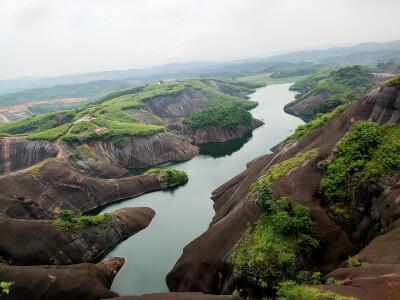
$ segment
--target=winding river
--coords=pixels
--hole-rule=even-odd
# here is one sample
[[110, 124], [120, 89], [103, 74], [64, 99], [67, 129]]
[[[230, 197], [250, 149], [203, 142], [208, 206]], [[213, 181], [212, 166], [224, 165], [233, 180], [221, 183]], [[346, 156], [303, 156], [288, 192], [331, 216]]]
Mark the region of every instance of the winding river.
[[[148, 228], [122, 242], [104, 256], [104, 261], [116, 256], [126, 258], [127, 262], [114, 281], [111, 289], [123, 295], [137, 295], [168, 291], [165, 281], [166, 275], [172, 268], [181, 255], [183, 247], [192, 241], [206, 230], [214, 214], [210, 198], [212, 191], [245, 169], [246, 163], [261, 155], [270, 153], [269, 149], [280, 142], [287, 136], [299, 125], [305, 123], [300, 119], [283, 112], [283, 105], [293, 100], [295, 93], [288, 90], [290, 84], [280, 84], [260, 88], [254, 93], [250, 95], [251, 100], [257, 101], [260, 105], [251, 111], [254, 117], [264, 121], [265, 125], [257, 129], [240, 139], [221, 144], [215, 143], [204, 145], [200, 148], [200, 155], [189, 161], [180, 163], [165, 163], [161, 167], [175, 168], [187, 172], [190, 181], [185, 185], [171, 190], [153, 192], [139, 197], [111, 204], [105, 207], [97, 213], [111, 212], [123, 207], [138, 207], [143, 206], [150, 207], [156, 211], [156, 215]], [[132, 171], [129, 175], [134, 175], [136, 171]]]

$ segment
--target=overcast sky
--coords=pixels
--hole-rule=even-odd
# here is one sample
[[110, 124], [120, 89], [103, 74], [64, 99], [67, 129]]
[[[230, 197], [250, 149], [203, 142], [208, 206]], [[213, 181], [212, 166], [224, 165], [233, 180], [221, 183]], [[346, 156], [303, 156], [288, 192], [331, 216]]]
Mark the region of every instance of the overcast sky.
[[183, 62], [199, 60], [215, 60], [258, 57], [300, 49], [323, 48], [339, 45], [352, 45], [363, 42], [382, 42], [400, 39], [400, 0], [197, 0], [14, 0], [0, 0], [0, 79], [30, 76], [49, 76], [85, 72], [148, 67], [173, 62]]

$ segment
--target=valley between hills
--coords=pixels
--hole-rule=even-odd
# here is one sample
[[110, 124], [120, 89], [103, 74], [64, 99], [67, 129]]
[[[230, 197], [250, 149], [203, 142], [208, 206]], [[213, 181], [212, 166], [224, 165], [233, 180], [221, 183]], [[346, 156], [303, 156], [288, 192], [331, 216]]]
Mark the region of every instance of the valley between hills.
[[[240, 142], [227, 156], [240, 150], [257, 131], [269, 126], [272, 121], [253, 117], [252, 113], [260, 103], [251, 96], [266, 87], [256, 78], [234, 79], [203, 77], [142, 85], [111, 92], [75, 109], [37, 115], [0, 125], [0, 281], [11, 282], [10, 291], [3, 299], [262, 299], [380, 299], [400, 299], [400, 265], [398, 249], [400, 245], [400, 78], [397, 65], [375, 66], [319, 67], [298, 79], [289, 89], [299, 92], [294, 100], [277, 108], [307, 121], [276, 142], [271, 149], [261, 149], [263, 155], [249, 159], [244, 172], [227, 174], [230, 179], [212, 192], [214, 216], [204, 232], [184, 247], [182, 255], [164, 279], [170, 292], [133, 296], [122, 296], [111, 289], [114, 278], [127, 262], [121, 257], [102, 259], [118, 245], [148, 231], [160, 212], [150, 207], [124, 207], [124, 201], [162, 191], [177, 192], [192, 180], [189, 172], [179, 170], [179, 163], [204, 155], [204, 147]], [[98, 214], [93, 212], [116, 203], [121, 204], [120, 210]], [[143, 169], [138, 175], [129, 176], [131, 169]], [[175, 162], [174, 170], [167, 166]]]

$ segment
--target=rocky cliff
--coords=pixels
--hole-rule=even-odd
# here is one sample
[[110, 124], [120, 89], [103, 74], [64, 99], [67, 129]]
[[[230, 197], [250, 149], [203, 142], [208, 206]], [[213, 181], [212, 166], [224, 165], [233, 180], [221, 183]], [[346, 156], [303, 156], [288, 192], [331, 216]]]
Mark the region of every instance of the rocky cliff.
[[22, 137], [7, 137], [0, 140], [0, 175], [22, 169], [36, 164], [48, 158], [54, 157], [58, 154], [58, 150], [55, 144], [47, 141], [29, 141]]
[[47, 219], [62, 210], [70, 209], [77, 213], [82, 213], [108, 203], [119, 200], [138, 196], [144, 193], [168, 187], [165, 183], [160, 181], [159, 174], [151, 174], [117, 179], [113, 178], [104, 178], [115, 166], [102, 164], [102, 169], [98, 169], [95, 173], [90, 172], [91, 168], [96, 170], [95, 166], [85, 165], [86, 170], [78, 164], [74, 164], [58, 160], [52, 160], [33, 170], [7, 176], [0, 179], [0, 213], [12, 218], [35, 219]]
[[[345, 287], [324, 286], [320, 289], [336, 291], [344, 295], [358, 297], [362, 299], [398, 299], [400, 294], [400, 278], [397, 246], [400, 242], [399, 227], [399, 175], [384, 179], [374, 185], [362, 185], [356, 193], [359, 197], [350, 203], [352, 216], [349, 222], [343, 222], [343, 219], [331, 217], [323, 206], [318, 191], [321, 180], [325, 175], [320, 163], [335, 154], [337, 145], [348, 132], [356, 121], [370, 119], [380, 124], [400, 124], [400, 93], [397, 87], [377, 87], [324, 126], [308, 135], [305, 139], [290, 146], [277, 147], [273, 153], [258, 158], [249, 163], [246, 170], [213, 192], [215, 215], [207, 231], [184, 248], [183, 254], [167, 277], [167, 283], [170, 290], [182, 292], [193, 290], [217, 294], [231, 294], [235, 288], [249, 288], [232, 269], [230, 255], [245, 231], [248, 222], [255, 223], [263, 210], [247, 197], [251, 185], [259, 179], [270, 167], [309, 150], [316, 149], [318, 154], [312, 159], [290, 171], [271, 185], [275, 197], [287, 196], [291, 207], [300, 204], [310, 207], [310, 214], [315, 224], [321, 247], [310, 263], [328, 277], [333, 277], [337, 280], [345, 280]], [[347, 257], [355, 255], [364, 261], [370, 262], [369, 266], [357, 268], [345, 268]]]
[[148, 226], [155, 214], [153, 210], [149, 208], [124, 208], [112, 214], [109, 227], [102, 229], [96, 229], [95, 233], [91, 228], [74, 231], [67, 231], [54, 227], [52, 224], [55, 220], [37, 220], [15, 219], [6, 217], [2, 217], [2, 222], [0, 228], [0, 233], [2, 237], [0, 244], [0, 252], [2, 256], [9, 264], [16, 265], [48, 265], [53, 264], [58, 265], [73, 264], [85, 262], [91, 262], [108, 249], [127, 237], [134, 234]]
[[[113, 278], [122, 266], [124, 259], [117, 259], [96, 265], [78, 263], [93, 261], [122, 240], [147, 227], [156, 213], [150, 208], [124, 208], [112, 214], [104, 226], [93, 225], [92, 221], [88, 220], [85, 225], [71, 230], [67, 227], [54, 227], [55, 215], [64, 210], [72, 210], [78, 215], [103, 204], [122, 199], [134, 197], [147, 192], [168, 187], [168, 183], [162, 181], [158, 173], [117, 179], [127, 170], [115, 165], [77, 162], [60, 159], [54, 159], [43, 162], [35, 167], [3, 176], [0, 180], [0, 234], [2, 238], [0, 242], [0, 261], [5, 264], [0, 264], [0, 280], [7, 282], [12, 281], [16, 282], [8, 299], [69, 299], [74, 296], [78, 299], [96, 299], [114, 297], [119, 294], [109, 291]], [[51, 266], [50, 265], [66, 265], [75, 264], [69, 267]], [[88, 287], [87, 281], [92, 282]]]
[[177, 118], [184, 117], [195, 111], [205, 109], [206, 107], [203, 94], [191, 87], [187, 87], [182, 93], [175, 97], [173, 96], [168, 96], [158, 97], [151, 99], [146, 102], [148, 108], [151, 112], [157, 116], [164, 118]]
[[169, 133], [160, 133], [146, 137], [134, 137], [128, 138], [128, 142], [121, 148], [117, 147], [113, 142], [101, 140], [97, 140], [89, 141], [88, 144], [95, 154], [102, 161], [108, 163], [117, 163], [126, 168], [142, 168], [159, 164], [170, 161], [182, 161], [189, 160], [198, 155], [198, 148], [190, 144], [186, 138]]
[[307, 97], [297, 102], [293, 105], [286, 108], [285, 110], [290, 113], [292, 114], [299, 115], [313, 115], [313, 110], [317, 105], [333, 96], [334, 94], [327, 91], [322, 91]]
[[181, 122], [176, 123], [169, 126], [168, 125], [169, 129], [179, 131], [183, 136], [191, 138], [195, 144], [199, 145], [200, 144], [214, 142], [224, 142], [242, 137], [245, 133], [249, 131], [264, 125], [264, 122], [257, 119], [253, 119], [250, 126], [243, 125], [239, 125], [233, 129], [225, 127], [217, 126], [212, 126], [195, 130], [191, 129], [188, 125]]

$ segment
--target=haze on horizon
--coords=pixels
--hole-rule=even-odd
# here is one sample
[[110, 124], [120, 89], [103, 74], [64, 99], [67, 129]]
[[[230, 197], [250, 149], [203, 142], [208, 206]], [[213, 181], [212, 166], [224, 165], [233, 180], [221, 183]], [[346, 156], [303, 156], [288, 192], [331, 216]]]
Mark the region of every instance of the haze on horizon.
[[1, 0], [0, 7], [0, 79], [34, 76], [55, 76], [76, 73], [135, 68], [142, 68], [174, 62], [265, 57], [274, 54], [306, 49], [315, 49], [346, 45], [353, 45], [365, 42], [385, 42], [400, 39], [400, 20], [398, 16], [400, 1], [396, 0], [375, 1], [371, 0], [307, 0], [303, 1], [287, 0], [234, 0], [226, 1], [196, 0], [191, 1], [177, 0], [154, 0], [140, 1], [118, 0], [113, 1], [99, 0]]

